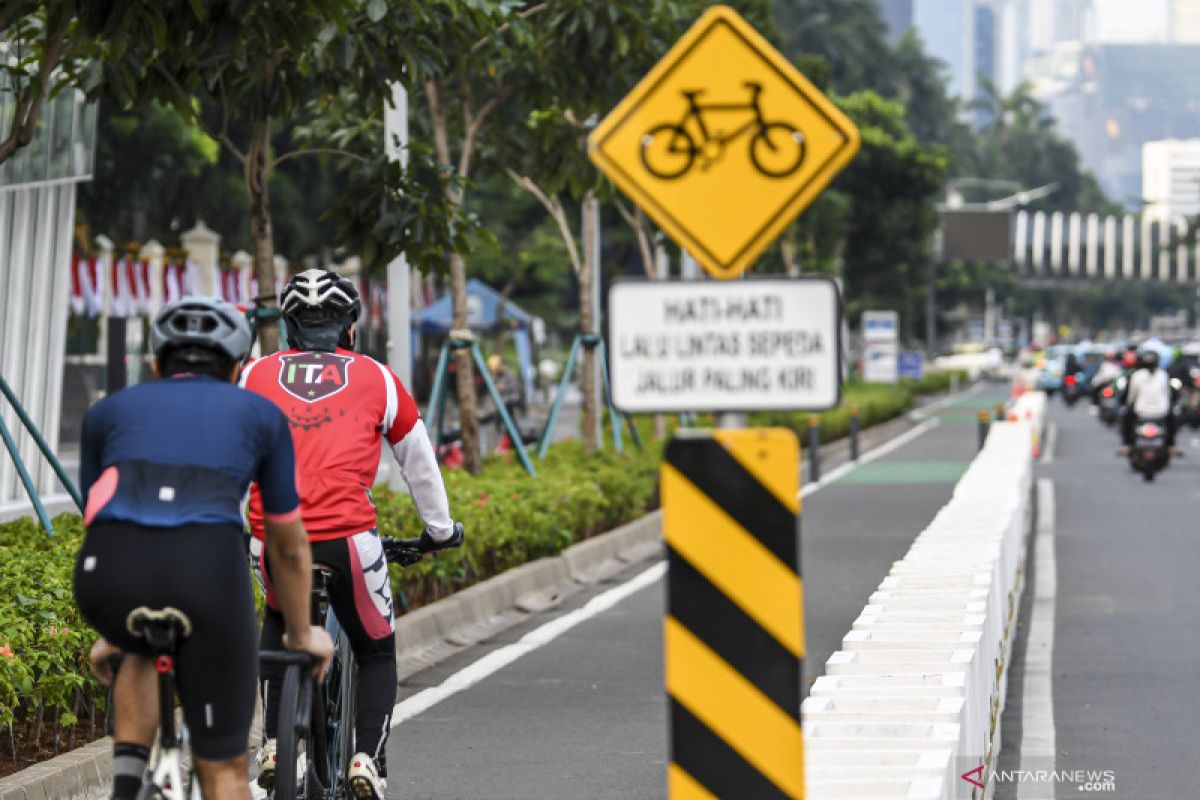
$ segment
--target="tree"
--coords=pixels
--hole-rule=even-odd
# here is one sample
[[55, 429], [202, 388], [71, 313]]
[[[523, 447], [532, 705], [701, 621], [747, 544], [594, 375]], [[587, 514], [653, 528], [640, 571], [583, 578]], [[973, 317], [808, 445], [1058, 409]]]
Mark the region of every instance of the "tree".
[[832, 75], [831, 88], [844, 94], [869, 89], [890, 97], [895, 89], [894, 55], [887, 41], [887, 31], [876, 0], [773, 0], [770, 5], [778, 32], [778, 41], [781, 51], [795, 62], [805, 57], [818, 57], [828, 64]]
[[0, 4], [0, 110], [11, 107], [11, 116], [6, 130], [0, 131], [0, 165], [33, 140], [45, 102], [68, 88], [92, 89], [98, 79], [94, 60], [103, 54], [103, 42], [93, 36], [96, 24], [106, 22], [103, 11], [88, 7], [88, 3], [77, 0], [3, 0]]
[[1005, 97], [992, 82], [985, 80], [981, 82], [982, 95], [972, 106], [983, 110], [991, 122], [977, 134], [976, 161], [982, 176], [1010, 179], [1028, 188], [1054, 183], [1058, 186], [1053, 194], [1030, 207], [1035, 209], [1109, 213], [1120, 213], [1120, 209], [1105, 197], [1094, 175], [1082, 167], [1078, 151], [1074, 144], [1058, 135], [1053, 118], [1033, 95], [1031, 85], [1025, 82]]
[[[305, 147], [278, 154], [272, 150], [272, 131], [278, 120], [294, 120], [312, 96], [347, 85], [365, 86], [376, 77], [376, 52], [358, 46], [360, 38], [372, 35], [369, 26], [396, 12], [379, 0], [299, 0], [285, 4], [235, 0], [166, 0], [157, 5], [167, 22], [147, 17], [133, 19], [115, 33], [104, 65], [107, 91], [126, 107], [152, 101], [165, 102], [199, 125], [234, 157], [243, 169], [256, 274], [261, 289], [259, 303], [268, 308], [274, 305], [274, 243], [269, 190], [271, 172], [285, 161], [302, 155], [331, 154], [354, 158], [353, 154], [327, 147]], [[259, 321], [260, 338], [265, 351], [279, 349], [276, 320], [265, 318]]]
[[[80, 211], [95, 231], [123, 241], [130, 239], [143, 242], [152, 237], [162, 239], [170, 233], [173, 221], [178, 227], [179, 201], [194, 196], [193, 188], [205, 170], [214, 167], [219, 162], [220, 146], [194, 125], [190, 124], [169, 108], [158, 104], [150, 104], [140, 111], [129, 112], [107, 105], [101, 107], [97, 130], [95, 179], [80, 186]], [[227, 198], [221, 197], [219, 202], [227, 203]]]
[[923, 296], [927, 267], [930, 262], [929, 241], [938, 224], [936, 204], [944, 183], [948, 159], [943, 148], [922, 146], [907, 128], [903, 108], [897, 102], [887, 101], [872, 92], [860, 92], [837, 100], [839, 107], [858, 125], [862, 138], [862, 149], [847, 169], [832, 185], [851, 199], [844, 237], [844, 273], [851, 295], [847, 305], [851, 318], [877, 303], [897, 308], [911, 320], [918, 315], [918, 299]]
[[[530, 25], [533, 45], [522, 69], [514, 70], [513, 78], [521, 88], [516, 94], [525, 102], [521, 140], [509, 148], [511, 165], [506, 171], [516, 184], [539, 200], [560, 231], [579, 285], [580, 329], [585, 336], [600, 333], [591, 302], [597, 271], [594, 242], [599, 233], [591, 223], [598, 218], [599, 202], [611, 195], [611, 188], [586, 157], [586, 139], [591, 127], [635, 85], [696, 18], [706, 4], [684, 0], [620, 1], [574, 0], [553, 4]], [[592, 347], [585, 347], [580, 360], [580, 378], [584, 400], [583, 435], [587, 451], [602, 446], [598, 432], [599, 401], [595, 389], [596, 363]], [[644, 270], [649, 274], [653, 260], [650, 229], [643, 215], [616, 199], [620, 211], [634, 231]], [[766, 3], [741, 3], [748, 16], [764, 28], [769, 18]], [[584, 218], [577, 235], [571, 220], [577, 207]]]

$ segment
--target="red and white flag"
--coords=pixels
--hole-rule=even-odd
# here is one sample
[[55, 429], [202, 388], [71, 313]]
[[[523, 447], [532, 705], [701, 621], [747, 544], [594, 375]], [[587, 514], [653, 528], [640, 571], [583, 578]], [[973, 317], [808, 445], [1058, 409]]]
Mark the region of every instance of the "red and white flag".
[[81, 286], [85, 302], [85, 311], [88, 316], [93, 318], [100, 315], [104, 309], [104, 279], [105, 275], [99, 257], [84, 261], [82, 265]]
[[71, 287], [69, 305], [73, 314], [82, 316], [86, 307], [86, 299], [83, 288], [84, 276], [87, 270], [87, 259], [77, 253], [72, 256], [71, 275]]
[[169, 261], [164, 263], [162, 274], [162, 298], [164, 305], [178, 300], [182, 295], [183, 269], [179, 262]]
[[148, 316], [153, 313], [153, 300], [150, 279], [150, 264], [148, 259], [141, 259], [136, 261], [130, 260], [128, 264], [130, 275], [130, 283], [133, 295], [132, 314]]
[[108, 311], [109, 316], [116, 317], [128, 317], [135, 313], [134, 302], [134, 297], [129, 260], [125, 257], [113, 262], [110, 271], [111, 300]]

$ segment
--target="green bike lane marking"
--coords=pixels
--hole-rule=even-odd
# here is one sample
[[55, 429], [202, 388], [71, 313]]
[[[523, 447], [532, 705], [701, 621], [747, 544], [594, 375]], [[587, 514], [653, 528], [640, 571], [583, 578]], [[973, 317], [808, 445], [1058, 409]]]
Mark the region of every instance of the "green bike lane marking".
[[837, 485], [910, 485], [956, 483], [969, 468], [969, 462], [949, 461], [901, 461], [899, 462], [876, 462], [862, 465], [857, 469], [839, 477], [833, 482]]

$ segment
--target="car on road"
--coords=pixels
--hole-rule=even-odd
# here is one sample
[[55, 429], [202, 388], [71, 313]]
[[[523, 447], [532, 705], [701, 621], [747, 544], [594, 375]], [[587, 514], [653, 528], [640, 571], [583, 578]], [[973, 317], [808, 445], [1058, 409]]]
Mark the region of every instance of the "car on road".
[[1042, 361], [1035, 379], [1035, 388], [1045, 392], [1051, 396], [1062, 387], [1063, 376], [1067, 354], [1073, 349], [1071, 345], [1051, 345], [1044, 351]]

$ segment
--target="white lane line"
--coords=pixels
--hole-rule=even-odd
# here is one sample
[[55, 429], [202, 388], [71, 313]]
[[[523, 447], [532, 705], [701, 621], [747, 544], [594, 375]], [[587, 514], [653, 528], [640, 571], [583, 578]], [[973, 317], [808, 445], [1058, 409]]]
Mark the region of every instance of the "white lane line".
[[[1056, 589], [1055, 540], [1055, 495], [1052, 480], [1042, 477], [1038, 482], [1037, 528], [1035, 541], [1036, 577], [1032, 602], [1032, 612], [1024, 664], [1024, 677], [1022, 703], [1022, 737], [1020, 755], [1022, 770], [1054, 772], [1055, 768], [1056, 739], [1053, 700], [1053, 656]], [[1054, 783], [1050, 781], [1021, 781], [1018, 787], [1018, 800], [1054, 800]]]
[[843, 464], [824, 475], [821, 480], [809, 483], [802, 487], [799, 497], [806, 497], [835, 481], [862, 465], [874, 461], [917, 438], [940, 424], [940, 420], [932, 418], [872, 450], [860, 456], [859, 460]]
[[[627, 581], [592, 598], [584, 606], [555, 618], [529, 632], [516, 642], [497, 649], [450, 676], [440, 685], [423, 690], [395, 705], [392, 712], [391, 727], [395, 727], [425, 711], [444, 700], [476, 684], [525, 655], [545, 645], [580, 623], [605, 611], [632, 594], [661, 579], [667, 571], [667, 561], [660, 561]], [[263, 800], [267, 793], [250, 780], [251, 797], [255, 800]]]
[[516, 642], [496, 649], [450, 676], [440, 685], [425, 689], [395, 705], [392, 714], [392, 728], [418, 715], [444, 700], [478, 683], [509, 664], [547, 644], [577, 625], [611, 608], [623, 599], [661, 579], [667, 570], [666, 561], [660, 561], [629, 580], [592, 598], [584, 606], [555, 618], [527, 633]]
[[1055, 455], [1058, 438], [1058, 426], [1056, 422], [1050, 422], [1047, 428], [1045, 446], [1042, 453], [1041, 462], [1048, 464], [1053, 462]]

